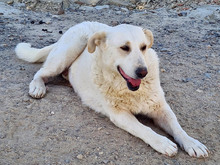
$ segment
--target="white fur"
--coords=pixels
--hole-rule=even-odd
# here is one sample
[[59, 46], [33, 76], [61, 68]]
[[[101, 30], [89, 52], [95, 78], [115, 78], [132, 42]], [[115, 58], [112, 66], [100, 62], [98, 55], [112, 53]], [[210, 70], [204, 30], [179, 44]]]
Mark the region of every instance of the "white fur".
[[52, 49], [55, 45], [55, 44], [45, 47], [41, 49], [32, 48], [31, 45], [32, 44], [26, 43], [20, 43], [16, 46], [15, 51], [18, 58], [24, 60], [24, 61], [33, 62], [43, 62], [47, 59], [46, 58]]
[[[163, 91], [160, 85], [159, 74], [159, 65], [158, 58], [155, 51], [150, 48], [153, 43], [153, 37], [151, 32], [135, 26], [129, 25], [120, 25], [115, 27], [111, 27], [100, 23], [92, 22], [84, 22], [69, 29], [61, 38], [58, 42], [50, 46], [40, 49], [31, 48], [29, 44], [23, 43], [19, 44], [16, 48], [16, 53], [19, 58], [31, 62], [37, 62], [47, 58], [42, 68], [35, 74], [34, 78], [30, 84], [29, 94], [35, 98], [40, 98], [44, 96], [46, 92], [46, 88], [44, 83], [44, 79], [62, 73], [66, 68], [70, 68], [68, 78], [74, 89], [81, 98], [83, 103], [96, 111], [108, 116], [115, 125], [127, 131], [131, 134], [140, 138], [157, 151], [168, 156], [174, 156], [177, 152], [177, 145], [167, 138], [156, 133], [150, 128], [142, 124], [135, 118], [134, 114], [142, 113], [150, 117], [161, 127], [171, 135], [190, 156], [199, 157], [208, 157], [208, 149], [198, 141], [187, 135], [185, 131], [180, 126], [173, 112], [165, 100]], [[119, 65], [129, 77], [136, 78], [136, 74], [135, 70], [139, 67], [147, 67], [148, 71], [147, 77], [142, 78], [140, 88], [136, 91], [132, 91], [128, 89], [126, 82], [117, 70]], [[120, 48], [126, 44], [129, 45], [130, 51], [125, 51]], [[145, 50], [140, 49], [145, 43], [149, 47]]]

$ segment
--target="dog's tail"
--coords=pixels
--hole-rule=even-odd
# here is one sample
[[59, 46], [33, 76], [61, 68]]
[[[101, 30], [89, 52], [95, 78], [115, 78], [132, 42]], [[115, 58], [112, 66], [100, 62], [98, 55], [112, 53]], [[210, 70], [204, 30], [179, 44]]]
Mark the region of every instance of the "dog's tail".
[[18, 58], [28, 62], [34, 63], [35, 62], [44, 62], [46, 59], [48, 55], [56, 43], [45, 47], [40, 49], [34, 48], [31, 47], [31, 44], [27, 43], [20, 43], [16, 46], [15, 51], [15, 52]]

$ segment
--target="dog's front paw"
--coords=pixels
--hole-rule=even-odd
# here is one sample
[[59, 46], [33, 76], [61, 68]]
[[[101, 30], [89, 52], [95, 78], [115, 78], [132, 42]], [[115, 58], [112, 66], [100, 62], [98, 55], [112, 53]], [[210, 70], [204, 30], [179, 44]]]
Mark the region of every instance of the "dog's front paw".
[[209, 150], [208, 150], [206, 146], [201, 143], [197, 140], [191, 137], [186, 137], [188, 138], [184, 140], [180, 145], [190, 156], [199, 158], [204, 157], [208, 157]]
[[157, 151], [168, 156], [172, 156], [176, 155], [178, 150], [177, 145], [167, 138], [163, 136], [159, 136], [161, 135], [158, 136], [155, 138], [154, 139], [150, 145], [153, 148]]
[[29, 95], [34, 98], [42, 98], [46, 93], [46, 88], [44, 83], [42, 79], [36, 79], [32, 80], [29, 86]]

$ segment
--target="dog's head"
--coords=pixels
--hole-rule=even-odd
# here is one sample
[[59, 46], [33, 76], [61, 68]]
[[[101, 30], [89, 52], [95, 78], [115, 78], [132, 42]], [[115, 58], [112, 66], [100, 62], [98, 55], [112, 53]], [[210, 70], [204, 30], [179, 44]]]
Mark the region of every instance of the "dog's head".
[[97, 32], [89, 39], [88, 44], [88, 50], [91, 54], [96, 51], [97, 46], [100, 52], [100, 53], [104, 55], [102, 63], [103, 62], [106, 67], [110, 68], [112, 71], [117, 72], [126, 80], [128, 88], [133, 91], [138, 90], [141, 83], [141, 79], [145, 77], [148, 73], [146, 63], [144, 57], [148, 49], [152, 47], [153, 41], [153, 35], [150, 30], [146, 30], [136, 26], [128, 25], [122, 25], [113, 27], [104, 32]]

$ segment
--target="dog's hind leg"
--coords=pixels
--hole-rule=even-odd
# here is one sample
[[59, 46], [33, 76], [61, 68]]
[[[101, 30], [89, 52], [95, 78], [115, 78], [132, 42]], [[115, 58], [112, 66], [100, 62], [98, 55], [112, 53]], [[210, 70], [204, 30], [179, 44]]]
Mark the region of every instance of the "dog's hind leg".
[[42, 67], [35, 75], [29, 86], [29, 95], [33, 97], [34, 98], [42, 98], [46, 93], [45, 81], [50, 77], [56, 76], [57, 75], [61, 73], [66, 69], [68, 69], [75, 59], [79, 56], [86, 46], [87, 42], [86, 40], [84, 41], [81, 40], [80, 44], [77, 44], [73, 45], [74, 43], [68, 44], [70, 45], [65, 45], [61, 43], [56, 46], [50, 53], [48, 57]]
[[93, 23], [89, 22], [86, 22], [76, 25], [71, 28], [66, 32], [64, 34], [57, 43], [55, 47], [52, 49], [45, 62], [42, 68], [35, 74], [34, 78], [30, 84], [29, 89], [29, 93], [32, 97], [37, 98], [41, 98], [45, 95], [46, 91], [45, 82], [43, 81], [49, 77], [55, 76], [61, 73], [66, 69], [70, 67], [70, 66], [84, 50], [86, 47], [89, 38], [91, 34], [95, 33], [96, 31], [100, 29], [106, 28], [109, 26], [102, 24], [93, 22]]

